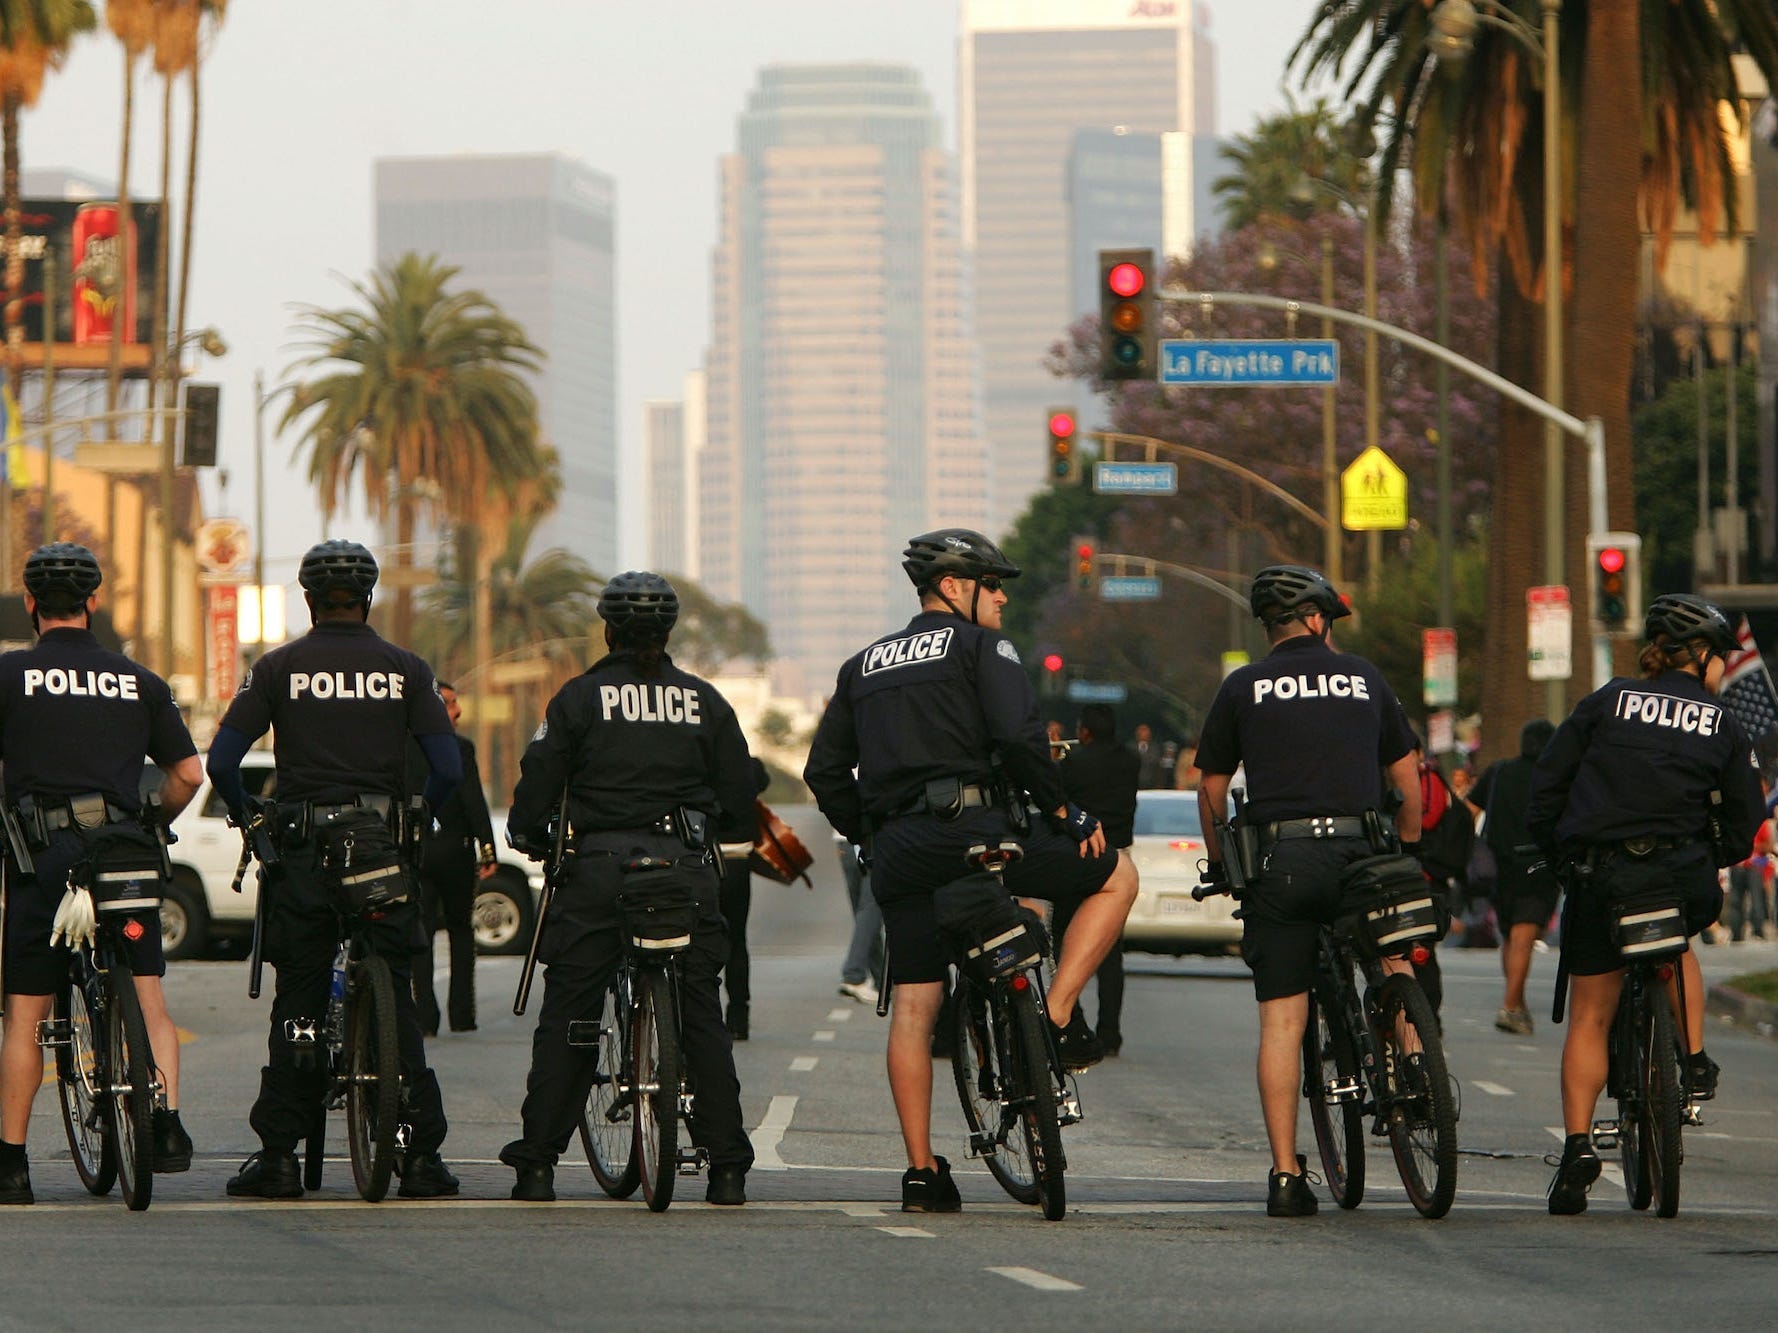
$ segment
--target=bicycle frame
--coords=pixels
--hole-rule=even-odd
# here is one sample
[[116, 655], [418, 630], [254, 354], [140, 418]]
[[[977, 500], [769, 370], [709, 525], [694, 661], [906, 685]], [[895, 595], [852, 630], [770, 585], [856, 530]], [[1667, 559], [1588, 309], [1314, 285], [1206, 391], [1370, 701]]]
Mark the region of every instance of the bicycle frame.
[[[1379, 1136], [1396, 1100], [1389, 1088], [1373, 1029], [1376, 1013], [1376, 994], [1391, 973], [1383, 964], [1383, 960], [1370, 950], [1361, 949], [1330, 926], [1321, 928], [1319, 974], [1329, 980], [1341, 1001], [1337, 1015], [1329, 1015], [1331, 1021], [1339, 1021], [1358, 1056], [1359, 1071], [1364, 1081], [1365, 1089], [1341, 1089], [1338, 1096], [1329, 1088], [1329, 1100], [1344, 1101], [1367, 1090], [1369, 1096], [1362, 1109], [1376, 1117], [1373, 1133]], [[1365, 986], [1362, 997], [1352, 980], [1355, 968], [1364, 976]]]

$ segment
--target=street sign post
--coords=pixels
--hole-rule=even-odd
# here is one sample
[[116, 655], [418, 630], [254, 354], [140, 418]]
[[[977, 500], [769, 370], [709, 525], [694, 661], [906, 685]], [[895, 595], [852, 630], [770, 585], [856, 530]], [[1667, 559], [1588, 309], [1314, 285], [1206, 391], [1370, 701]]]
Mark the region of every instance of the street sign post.
[[1093, 489], [1096, 494], [1120, 494], [1169, 496], [1177, 494], [1177, 464], [1170, 462], [1156, 462], [1148, 463], [1099, 461], [1094, 464]]
[[1159, 575], [1109, 575], [1099, 578], [1099, 594], [1102, 600], [1113, 601], [1158, 601], [1163, 593]]
[[1218, 341], [1167, 339], [1161, 341], [1160, 383], [1214, 387], [1252, 387], [1336, 384], [1339, 379], [1339, 347], [1336, 340], [1230, 340]]
[[1562, 584], [1527, 588], [1528, 636], [1528, 675], [1531, 680], [1564, 680], [1572, 677], [1572, 612], [1568, 588]]
[[1126, 685], [1114, 682], [1096, 682], [1076, 679], [1068, 682], [1065, 694], [1069, 701], [1077, 703], [1100, 703], [1114, 705], [1124, 703], [1128, 697]]
[[1428, 628], [1423, 631], [1423, 666], [1424, 702], [1430, 707], [1437, 708], [1456, 704], [1458, 691], [1457, 644], [1456, 630], [1448, 628]]
[[1407, 479], [1405, 474], [1381, 448], [1374, 445], [1364, 450], [1342, 474], [1340, 483], [1341, 495], [1341, 524], [1348, 531], [1398, 530], [1407, 528]]

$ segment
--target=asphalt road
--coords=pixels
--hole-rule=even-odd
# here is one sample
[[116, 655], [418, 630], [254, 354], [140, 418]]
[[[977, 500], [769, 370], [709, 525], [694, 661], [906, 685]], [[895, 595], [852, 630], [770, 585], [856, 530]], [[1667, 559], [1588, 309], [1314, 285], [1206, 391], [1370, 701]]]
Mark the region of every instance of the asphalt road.
[[[157, 1178], [153, 1208], [141, 1215], [82, 1192], [69, 1165], [52, 1089], [40, 1097], [30, 1143], [38, 1205], [0, 1215], [8, 1263], [0, 1328], [73, 1329], [126, 1319], [140, 1329], [351, 1326], [450, 1328], [594, 1327], [645, 1321], [660, 1327], [881, 1328], [1081, 1324], [1127, 1328], [1374, 1328], [1384, 1320], [1468, 1328], [1528, 1322], [1592, 1327], [1622, 1320], [1706, 1321], [1719, 1328], [1769, 1327], [1778, 1286], [1778, 1053], [1770, 1042], [1713, 1027], [1709, 1046], [1724, 1067], [1722, 1095], [1687, 1137], [1682, 1216], [1669, 1222], [1629, 1211], [1613, 1165], [1581, 1218], [1546, 1216], [1547, 1154], [1559, 1146], [1556, 1068], [1561, 1033], [1546, 1022], [1554, 957], [1539, 957], [1534, 974], [1538, 1030], [1530, 1040], [1496, 1033], [1497, 956], [1489, 951], [1445, 951], [1447, 1050], [1463, 1092], [1459, 1194], [1449, 1218], [1427, 1223], [1410, 1209], [1379, 1142], [1363, 1207], [1289, 1222], [1264, 1217], [1265, 1146], [1251, 1074], [1255, 1027], [1251, 991], [1238, 961], [1131, 957], [1124, 1056], [1080, 1077], [1086, 1122], [1068, 1130], [1070, 1216], [1055, 1225], [1013, 1202], [963, 1153], [961, 1123], [943, 1065], [935, 1105], [941, 1150], [957, 1161], [965, 1212], [949, 1217], [905, 1217], [897, 1209], [901, 1151], [881, 1069], [885, 1023], [835, 991], [849, 921], [831, 843], [808, 812], [787, 811], [817, 855], [814, 891], [755, 882], [753, 1039], [735, 1049], [758, 1156], [745, 1210], [710, 1208], [690, 1178], [669, 1213], [606, 1200], [577, 1156], [563, 1159], [554, 1206], [509, 1203], [510, 1173], [494, 1156], [515, 1131], [529, 1051], [529, 1024], [510, 1015], [516, 960], [484, 960], [478, 971], [481, 1029], [431, 1044], [453, 1128], [445, 1151], [465, 1183], [459, 1202], [358, 1202], [345, 1161], [330, 1162], [323, 1189], [298, 1203], [228, 1201], [222, 1184], [256, 1144], [245, 1122], [264, 1052], [266, 1003], [247, 1001], [242, 962], [176, 964], [168, 985], [184, 1031], [184, 1103], [199, 1155], [189, 1174]], [[1706, 949], [1710, 977], [1778, 965], [1778, 945]]]

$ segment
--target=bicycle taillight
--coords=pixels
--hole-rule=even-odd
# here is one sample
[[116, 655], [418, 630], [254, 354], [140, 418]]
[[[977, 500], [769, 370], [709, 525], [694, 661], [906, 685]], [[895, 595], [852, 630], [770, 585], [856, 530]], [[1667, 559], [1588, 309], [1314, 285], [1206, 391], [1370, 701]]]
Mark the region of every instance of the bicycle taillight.
[[1029, 988], [1030, 984], [1029, 976], [1022, 972], [1015, 975], [1011, 980], [1011, 985], [1014, 990], [1023, 991]]

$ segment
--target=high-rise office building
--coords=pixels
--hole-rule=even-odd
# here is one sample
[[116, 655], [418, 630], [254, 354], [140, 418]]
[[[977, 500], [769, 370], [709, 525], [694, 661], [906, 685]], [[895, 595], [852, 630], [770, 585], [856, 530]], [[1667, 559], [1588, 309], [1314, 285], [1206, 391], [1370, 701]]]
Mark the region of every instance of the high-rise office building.
[[456, 283], [487, 295], [547, 356], [533, 380], [543, 439], [560, 454], [562, 488], [557, 507], [532, 537], [531, 553], [558, 546], [583, 559], [602, 575], [617, 571], [616, 372], [614, 292], [614, 184], [611, 178], [561, 154], [379, 159], [375, 166], [376, 260], [382, 265], [408, 252], [432, 254], [461, 270]]
[[981, 527], [985, 516], [985, 471], [976, 415], [952, 158], [941, 148], [939, 122], [915, 72], [881, 64], [766, 68], [739, 121], [737, 151], [723, 159], [720, 234], [713, 265], [713, 328], [707, 363], [707, 442], [700, 464], [701, 575], [717, 596], [742, 601], [768, 625], [777, 660], [773, 673], [783, 694], [819, 694], [843, 658], [910, 615], [914, 602], [898, 561], [906, 537], [942, 523]]
[[1062, 389], [1042, 365], [1047, 351], [1076, 316], [1066, 175], [1077, 130], [1092, 129], [1161, 136], [1161, 179], [1172, 235], [1159, 237], [1182, 254], [1196, 233], [1192, 140], [1214, 134], [1213, 52], [1208, 39], [1208, 10], [1187, 0], [962, 0], [959, 63], [959, 122], [964, 244], [973, 270], [975, 328], [981, 355], [985, 427], [990, 449], [990, 526], [1003, 534], [1044, 481], [1043, 413]]
[[698, 456], [703, 446], [703, 371], [687, 374], [682, 399], [643, 401], [643, 452], [647, 490], [646, 507], [649, 569], [697, 578], [699, 511], [697, 484]]

